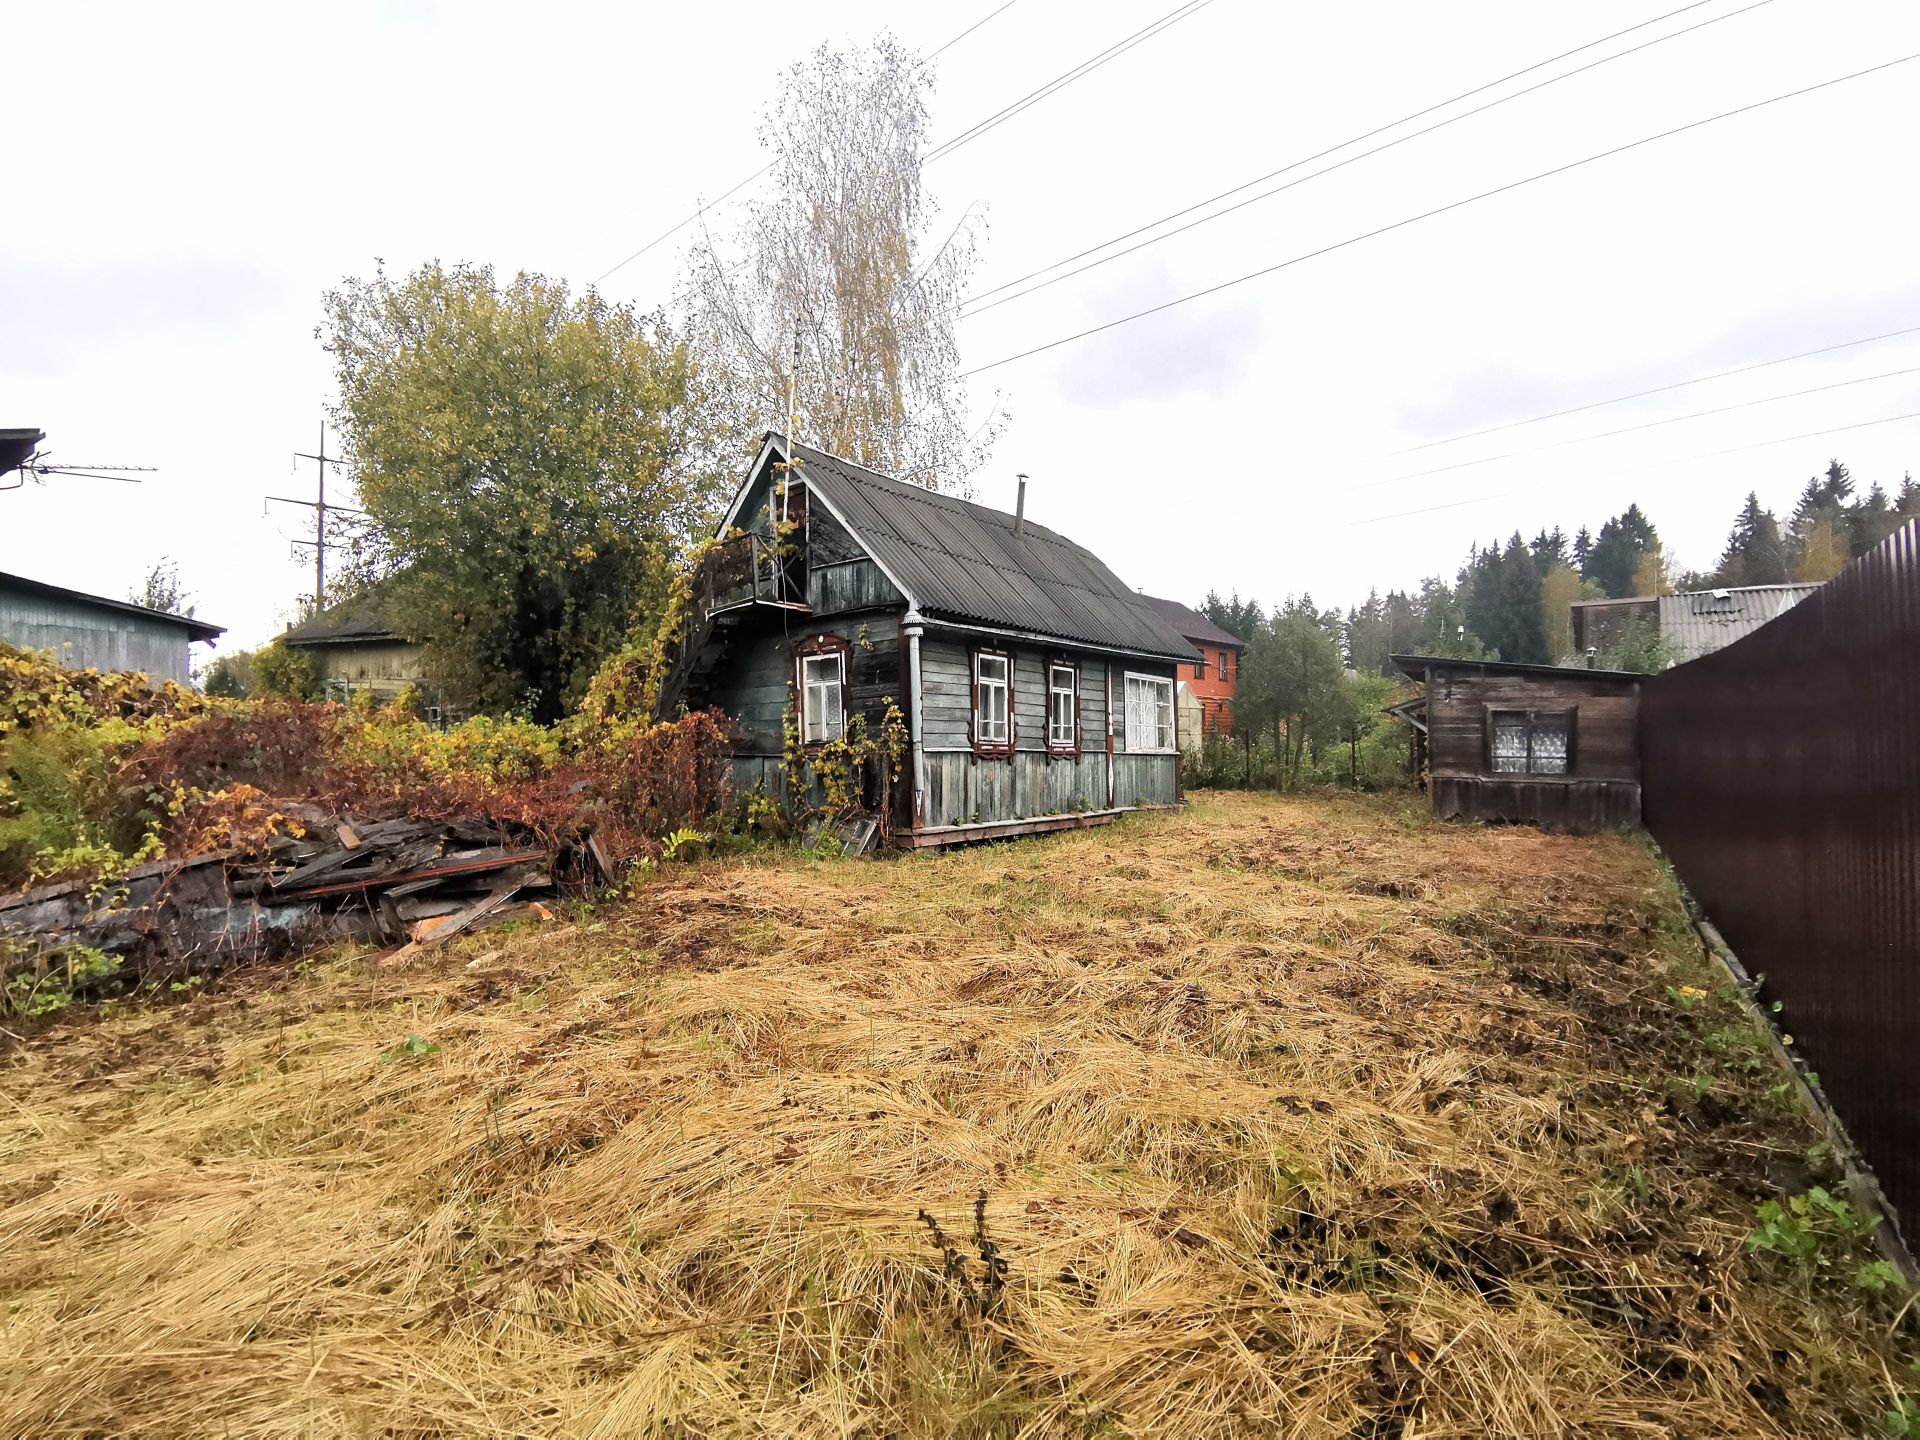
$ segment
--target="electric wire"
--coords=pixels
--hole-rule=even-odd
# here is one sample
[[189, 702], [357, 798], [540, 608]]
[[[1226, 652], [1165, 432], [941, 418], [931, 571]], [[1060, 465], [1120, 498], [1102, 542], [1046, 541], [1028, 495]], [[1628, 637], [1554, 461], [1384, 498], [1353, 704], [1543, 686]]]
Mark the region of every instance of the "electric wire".
[[1892, 60], [1673, 127], [1428, 210], [1161, 303], [991, 361], [964, 372], [959, 378], [966, 378], [1037, 355], [1205, 297], [1219, 293], [1301, 263], [1611, 157], [1727, 119], [1732, 118], [1869, 76], [1920, 58], [1920, 51]]
[[1744, 365], [1601, 400], [1430, 441], [1391, 452], [1398, 456], [1564, 417], [1770, 367], [1881, 341], [1920, 333], [1920, 326], [1913, 326]]
[[[766, 164], [731, 187], [709, 204], [703, 204], [597, 277], [593, 283], [598, 285], [629, 264], [638, 259], [697, 219], [707, 210], [718, 206], [771, 171], [778, 160], [769, 160]], [[923, 59], [915, 69], [915, 73], [950, 48], [1011, 7], [1018, 0], [1007, 0], [954, 36]]]
[[[1776, 438], [1673, 459], [1648, 468], [1665, 468], [1813, 438], [1818, 438], [1920, 418], [1920, 409], [1856, 423]], [[1532, 486], [1522, 486], [1506, 491], [1385, 514], [1348, 522], [1348, 529], [1480, 504], [1528, 493]]]
[[1366, 489], [1446, 473], [1692, 420], [1736, 411], [1881, 380], [1920, 373], [1920, 366], [1910, 366], [1873, 375], [1857, 377], [1785, 393], [1657, 419], [1596, 433], [1407, 473], [1365, 482], [1355, 488]]
[[1208, 223], [1367, 158], [1604, 65], [1774, 2], [1761, 0], [1604, 57], [1401, 136], [1302, 177], [1253, 195], [1232, 205], [993, 301], [988, 298], [1212, 205], [1241, 192], [1542, 67], [1711, 2], [1695, 0], [1691, 4], [1589, 42], [1334, 145], [1214, 195], [969, 298], [960, 306], [960, 318], [968, 319]]
[[922, 165], [931, 164], [976, 139], [1139, 45], [1206, 8], [1214, 0], [1188, 0], [1183, 4], [1087, 60], [1049, 81], [947, 141], [936, 146], [922, 157]]

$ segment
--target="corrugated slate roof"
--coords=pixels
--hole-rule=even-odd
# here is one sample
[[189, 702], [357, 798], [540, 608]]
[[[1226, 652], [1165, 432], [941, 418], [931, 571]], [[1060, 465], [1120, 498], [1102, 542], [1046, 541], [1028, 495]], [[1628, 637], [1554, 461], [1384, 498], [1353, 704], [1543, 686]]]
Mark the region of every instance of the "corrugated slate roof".
[[1658, 597], [1659, 633], [1673, 648], [1675, 664], [1691, 660], [1732, 644], [1813, 594], [1819, 587], [1818, 583], [1757, 586], [1682, 593]]
[[1245, 642], [1212, 621], [1205, 615], [1182, 603], [1174, 600], [1142, 595], [1140, 600], [1155, 611], [1158, 615], [1187, 640], [1235, 649], [1244, 649]]
[[[907, 591], [928, 618], [980, 625], [1176, 660], [1197, 661], [1199, 654], [1092, 553], [1057, 533], [1028, 519], [1016, 535], [1013, 515], [906, 483], [797, 442], [791, 455], [801, 462], [800, 475], [844, 521], [877, 562]], [[777, 446], [786, 444], [780, 435], [768, 436]]]

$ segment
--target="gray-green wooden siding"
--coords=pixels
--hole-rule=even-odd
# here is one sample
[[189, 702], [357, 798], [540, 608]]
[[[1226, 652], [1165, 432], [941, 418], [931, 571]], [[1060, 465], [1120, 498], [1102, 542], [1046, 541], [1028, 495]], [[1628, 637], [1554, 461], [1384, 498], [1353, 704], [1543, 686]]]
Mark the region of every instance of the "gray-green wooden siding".
[[185, 684], [189, 678], [189, 642], [186, 630], [168, 621], [0, 587], [0, 640], [23, 649], [52, 651], [57, 663], [66, 668], [120, 672], [141, 671], [156, 683], [169, 679]]

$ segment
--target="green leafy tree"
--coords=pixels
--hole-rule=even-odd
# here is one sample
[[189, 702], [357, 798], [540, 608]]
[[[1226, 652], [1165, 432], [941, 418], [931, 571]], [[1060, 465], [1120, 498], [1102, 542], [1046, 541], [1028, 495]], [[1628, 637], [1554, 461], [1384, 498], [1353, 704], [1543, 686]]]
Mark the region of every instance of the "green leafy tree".
[[141, 586], [131, 591], [128, 597], [132, 603], [169, 614], [191, 617], [194, 613], [194, 604], [180, 577], [177, 561], [163, 555], [148, 572]]
[[1573, 655], [1572, 607], [1575, 602], [1587, 598], [1590, 587], [1569, 564], [1562, 563], [1550, 567], [1540, 578], [1540, 607], [1546, 658], [1553, 663], [1562, 662]]
[[1296, 786], [1316, 721], [1329, 733], [1328, 717], [1335, 712], [1343, 670], [1331, 618], [1314, 609], [1310, 597], [1303, 597], [1277, 612], [1252, 638], [1243, 666], [1236, 708], [1246, 707], [1245, 724], [1272, 729], [1280, 778], [1285, 785]]
[[334, 359], [340, 399], [335, 413], [358, 468], [359, 494], [378, 544], [361, 580], [389, 574], [388, 610], [395, 627], [423, 641], [430, 673], [451, 702], [479, 712], [528, 711], [536, 720], [554, 720], [576, 699], [601, 661], [650, 624], [663, 605], [670, 567], [693, 531], [708, 522], [724, 478], [700, 463], [711, 450], [688, 348], [659, 321], [537, 275], [521, 274], [502, 285], [490, 268], [433, 263], [396, 282], [379, 270], [371, 280], [350, 279], [327, 296], [323, 338]]
[[1655, 674], [1665, 670], [1674, 663], [1675, 655], [1670, 641], [1661, 634], [1657, 623], [1645, 620], [1634, 620], [1620, 630], [1597, 657], [1600, 668], [1613, 670]]
[[310, 700], [320, 698], [320, 685], [317, 667], [310, 652], [289, 648], [280, 638], [250, 654], [251, 695]]

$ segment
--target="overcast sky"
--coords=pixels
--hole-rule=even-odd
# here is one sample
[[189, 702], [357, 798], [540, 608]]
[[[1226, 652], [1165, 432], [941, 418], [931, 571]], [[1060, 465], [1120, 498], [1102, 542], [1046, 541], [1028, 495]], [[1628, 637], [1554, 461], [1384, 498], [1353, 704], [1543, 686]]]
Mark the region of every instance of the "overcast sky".
[[[1570, 446], [1556, 441], [1920, 366], [1919, 333], [1405, 456], [1405, 446], [1920, 323], [1920, 187], [1913, 184], [1918, 61], [1666, 139], [1377, 236], [1105, 333], [977, 373], [969, 382], [977, 414], [1000, 393], [1014, 419], [975, 496], [1010, 506], [1017, 470], [1031, 474], [1030, 514], [1095, 549], [1132, 585], [1194, 601], [1210, 589], [1345, 604], [1456, 566], [1471, 540], [1598, 522], [1637, 499], [1685, 565], [1710, 566], [1748, 488], [1781, 512], [1831, 454], [1892, 489], [1920, 460], [1920, 418], [1748, 449], [1762, 442], [1920, 411], [1920, 374], [1899, 375]], [[0, 139], [12, 204], [0, 237], [0, 425], [39, 425], [56, 460], [156, 466], [141, 486], [68, 478], [0, 495], [0, 569], [117, 596], [165, 553], [232, 646], [260, 643], [290, 616], [312, 573], [289, 549], [306, 512], [262, 505], [267, 493], [305, 495], [331, 376], [314, 333], [322, 292], [346, 275], [461, 259], [592, 283], [638, 246], [757, 168], [760, 99], [783, 66], [819, 42], [860, 42], [883, 27], [928, 52], [1001, 3], [540, 4], [115, 5], [76, 3], [9, 10], [9, 90]], [[1354, 0], [1318, 5], [1216, 0], [928, 169], [947, 223], [974, 206], [986, 216], [980, 291], [1488, 81], [1674, 8], [1680, 0], [1567, 4]], [[972, 368], [1654, 133], [1920, 51], [1920, 7], [1907, 0], [1714, 0], [1377, 137], [1361, 150], [1593, 60], [1722, 14], [1726, 19], [1486, 111], [963, 323], [963, 356]], [[935, 137], [957, 133], [1171, 10], [1175, 0], [1018, 0], [936, 62]], [[679, 236], [605, 279], [607, 294], [651, 308], [668, 300], [681, 267]], [[1407, 480], [1408, 472], [1526, 449], [1532, 453]]]

